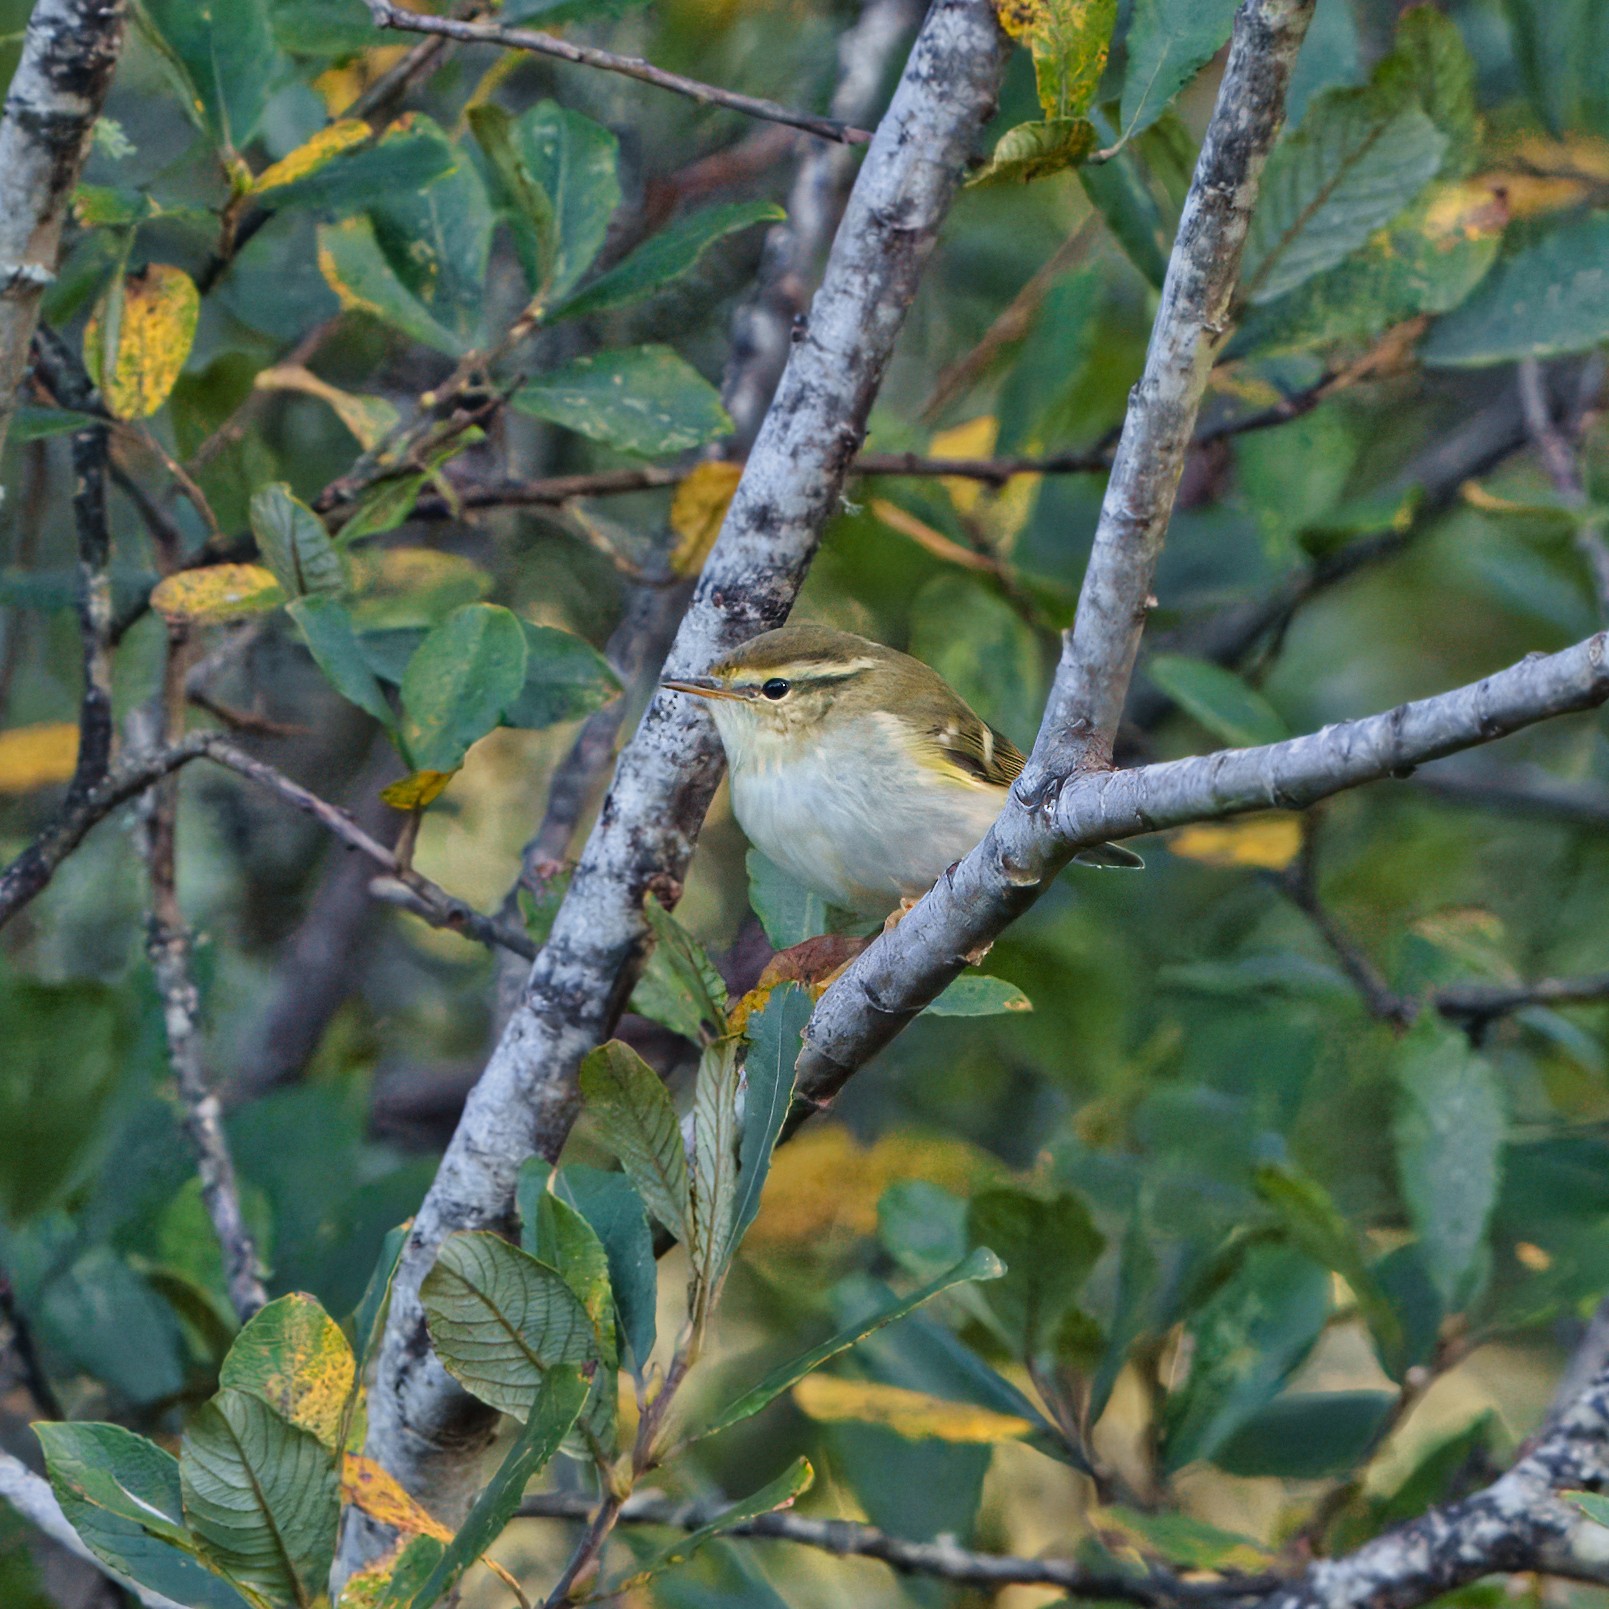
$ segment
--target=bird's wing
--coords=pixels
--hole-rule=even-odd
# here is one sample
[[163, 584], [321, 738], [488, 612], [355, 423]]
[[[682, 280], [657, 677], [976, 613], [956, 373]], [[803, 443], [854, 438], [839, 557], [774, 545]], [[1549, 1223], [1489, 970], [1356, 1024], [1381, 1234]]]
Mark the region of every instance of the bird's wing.
[[924, 728], [920, 743], [920, 760], [933, 769], [974, 786], [1005, 788], [1019, 776], [1024, 766], [1024, 756], [1008, 739], [968, 710], [963, 714], [953, 714]]

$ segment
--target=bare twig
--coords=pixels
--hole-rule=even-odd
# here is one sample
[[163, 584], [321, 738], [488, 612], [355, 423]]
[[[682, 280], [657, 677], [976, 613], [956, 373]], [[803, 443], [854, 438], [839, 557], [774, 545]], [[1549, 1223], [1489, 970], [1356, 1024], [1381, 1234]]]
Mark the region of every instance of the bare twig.
[[[1137, 1573], [1097, 1572], [1067, 1560], [991, 1554], [962, 1548], [952, 1540], [916, 1543], [856, 1521], [804, 1516], [785, 1511], [763, 1515], [728, 1527], [728, 1536], [776, 1539], [810, 1547], [837, 1556], [877, 1559], [903, 1574], [928, 1576], [963, 1585], [995, 1590], [1012, 1584], [1053, 1586], [1075, 1597], [1159, 1607], [1251, 1599], [1270, 1590], [1270, 1578], [1234, 1578], [1184, 1581], [1166, 1572]], [[628, 1499], [618, 1517], [620, 1522], [691, 1531], [718, 1519], [726, 1504], [674, 1502], [646, 1494]], [[520, 1518], [588, 1519], [596, 1504], [579, 1494], [554, 1492], [527, 1496], [518, 1508]]]
[[134, 1596], [145, 1609], [186, 1609], [182, 1605], [113, 1571], [93, 1554], [80, 1538], [64, 1514], [48, 1482], [10, 1454], [0, 1451], [0, 1499], [61, 1547], [92, 1566]]
[[1436, 991], [1432, 999], [1443, 1016], [1477, 1025], [1530, 1008], [1593, 1003], [1609, 1000], [1609, 972], [1582, 976], [1546, 978], [1530, 982], [1507, 984], [1470, 982], [1448, 985]]
[[[720, 771], [718, 744], [704, 713], [657, 696], [620, 761], [611, 790], [524, 996], [474, 1093], [410, 1235], [397, 1275], [370, 1408], [369, 1451], [438, 1515], [457, 1516], [468, 1502], [490, 1416], [455, 1385], [429, 1351], [417, 1292], [441, 1238], [455, 1229], [506, 1222], [519, 1168], [533, 1148], [556, 1154], [575, 1111], [575, 1067], [610, 1027], [629, 994], [646, 938], [641, 904], [651, 886], [673, 900]], [[671, 670], [700, 668], [734, 644], [784, 619], [858, 447], [873, 395], [973, 143], [994, 102], [1006, 48], [987, 0], [937, 0], [862, 166], [803, 338], [792, 346], [786, 371], [668, 660]]]
[[[151, 900], [146, 949], [162, 1005], [169, 1060], [182, 1111], [182, 1124], [195, 1154], [203, 1204], [212, 1223], [222, 1255], [225, 1286], [236, 1313], [243, 1325], [268, 1301], [255, 1241], [245, 1222], [230, 1148], [223, 1127], [221, 1106], [205, 1067], [200, 1018], [200, 999], [192, 968], [192, 939], [178, 899], [176, 856], [179, 777], [171, 774], [157, 784], [147, 799], [141, 841], [148, 869]], [[170, 628], [157, 740], [164, 746], [184, 729], [186, 645], [182, 628]]]
[[0, 1266], [0, 1317], [10, 1331], [9, 1349], [16, 1360], [21, 1382], [31, 1396], [41, 1416], [52, 1421], [66, 1417], [34, 1343], [31, 1325], [17, 1302], [9, 1273]]
[[1600, 518], [1586, 513], [1588, 499], [1576, 448], [1555, 420], [1541, 363], [1534, 357], [1525, 357], [1517, 366], [1517, 379], [1527, 429], [1558, 496], [1565, 507], [1580, 514], [1574, 540], [1592, 575], [1601, 619], [1609, 619], [1609, 543], [1605, 539]]
[[125, 25], [125, 0], [38, 0], [28, 18], [21, 58], [11, 82], [0, 122], [0, 444], [3, 448], [44, 290], [54, 279], [68, 205], [119, 56]]
[[755, 118], [796, 127], [820, 138], [848, 144], [865, 144], [872, 135], [832, 119], [795, 111], [772, 102], [728, 91], [658, 68], [647, 61], [584, 45], [541, 32], [405, 10], [381, 0], [365, 0], [377, 27], [433, 34], [462, 42], [495, 44], [617, 73], [692, 99], [702, 105], [714, 105]]

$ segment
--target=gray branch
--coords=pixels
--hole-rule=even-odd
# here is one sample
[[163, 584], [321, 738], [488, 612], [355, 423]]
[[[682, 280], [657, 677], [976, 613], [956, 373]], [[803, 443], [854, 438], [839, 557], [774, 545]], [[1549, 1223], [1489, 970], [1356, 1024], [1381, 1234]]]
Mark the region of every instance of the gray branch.
[[1477, 683], [1284, 742], [1113, 772], [1082, 772], [1032, 798], [1016, 793], [981, 845], [955, 866], [894, 930], [879, 937], [824, 995], [811, 1019], [798, 1071], [799, 1116], [829, 1101], [856, 1068], [891, 1039], [1042, 893], [1073, 853], [1101, 842], [1262, 809], [1298, 810], [1367, 782], [1408, 775], [1419, 764], [1494, 740], [1546, 718], [1595, 707], [1609, 698], [1609, 639], [1601, 633], [1555, 655], [1534, 655]]
[[[650, 888], [674, 900], [721, 769], [718, 744], [706, 715], [673, 698], [657, 697], [622, 755], [613, 783], [527, 990], [473, 1094], [413, 1228], [396, 1281], [370, 1409], [369, 1451], [443, 1519], [463, 1513], [490, 1425], [487, 1413], [453, 1384], [429, 1352], [417, 1290], [442, 1238], [457, 1229], [507, 1224], [519, 1166], [535, 1149], [556, 1156], [574, 1116], [576, 1070], [582, 1056], [605, 1037], [630, 991], [646, 937], [641, 905]], [[865, 159], [817, 295], [667, 662], [671, 672], [694, 673], [747, 637], [783, 621], [843, 486], [894, 342], [975, 140], [993, 108], [1007, 47], [986, 0], [938, 0], [931, 10]]]
[[25, 368], [42, 295], [54, 278], [68, 205], [117, 62], [124, 32], [125, 0], [37, 0], [29, 19], [22, 54], [0, 118], [0, 449], [3, 445]]

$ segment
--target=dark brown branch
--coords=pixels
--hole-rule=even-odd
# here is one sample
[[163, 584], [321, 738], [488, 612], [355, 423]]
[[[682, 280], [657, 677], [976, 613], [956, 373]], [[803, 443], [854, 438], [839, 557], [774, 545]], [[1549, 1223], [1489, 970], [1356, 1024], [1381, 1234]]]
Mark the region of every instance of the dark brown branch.
[[[877, 1559], [903, 1574], [928, 1576], [956, 1584], [995, 1590], [1013, 1584], [1053, 1586], [1075, 1597], [1127, 1603], [1155, 1609], [1167, 1606], [1230, 1602], [1253, 1598], [1270, 1590], [1270, 1578], [1236, 1578], [1184, 1581], [1167, 1572], [1138, 1573], [1096, 1572], [1067, 1560], [991, 1554], [964, 1549], [952, 1541], [915, 1542], [854, 1520], [812, 1518], [783, 1510], [736, 1524], [724, 1531], [727, 1536], [783, 1540], [837, 1556]], [[727, 1505], [676, 1502], [645, 1495], [628, 1499], [618, 1517], [620, 1522], [691, 1531], [715, 1520]], [[519, 1518], [589, 1520], [596, 1502], [581, 1494], [554, 1492], [526, 1496], [518, 1511]]]
[[847, 144], [864, 144], [872, 138], [868, 132], [831, 119], [795, 111], [772, 102], [726, 90], [661, 69], [639, 58], [625, 56], [535, 31], [403, 10], [383, 0], [365, 0], [377, 27], [433, 34], [466, 43], [485, 43], [526, 51], [619, 74], [689, 98], [703, 105], [714, 105], [749, 116], [798, 128], [820, 138]]
[[1527, 983], [1504, 984], [1464, 983], [1446, 986], [1436, 991], [1432, 998], [1437, 1008], [1444, 1016], [1477, 1025], [1530, 1008], [1593, 1003], [1609, 1000], [1609, 972], [1583, 976], [1546, 978]]

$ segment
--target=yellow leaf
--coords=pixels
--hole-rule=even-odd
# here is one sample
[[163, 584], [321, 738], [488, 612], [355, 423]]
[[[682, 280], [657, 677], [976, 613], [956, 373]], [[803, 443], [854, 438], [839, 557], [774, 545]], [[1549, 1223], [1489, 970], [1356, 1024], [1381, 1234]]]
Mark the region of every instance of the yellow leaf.
[[1518, 142], [1515, 152], [1518, 161], [1528, 170], [1542, 174], [1574, 174], [1609, 183], [1609, 139], [1576, 133], [1557, 140], [1538, 134], [1526, 134]]
[[365, 141], [371, 132], [368, 124], [360, 119], [344, 119], [330, 124], [316, 133], [311, 138], [263, 171], [254, 181], [251, 194], [258, 195], [301, 179], [323, 167], [339, 153]]
[[1034, 1427], [1024, 1418], [899, 1387], [817, 1374], [807, 1376], [793, 1388], [793, 1401], [808, 1418], [824, 1422], [852, 1421], [883, 1426], [908, 1439], [933, 1439], [954, 1443], [985, 1444], [1020, 1438]]
[[1500, 236], [1511, 215], [1511, 208], [1503, 193], [1488, 184], [1476, 182], [1452, 183], [1433, 187], [1426, 200], [1419, 225], [1427, 239], [1447, 250], [1463, 242], [1480, 240]]
[[396, 425], [399, 418], [396, 408], [383, 397], [349, 393], [327, 383], [303, 366], [284, 365], [263, 370], [255, 377], [254, 388], [264, 390], [289, 390], [312, 396], [328, 404], [365, 450], [376, 448]]
[[119, 419], [143, 419], [153, 414], [164, 404], [189, 354], [199, 313], [200, 295], [187, 274], [172, 265], [155, 264], [128, 276], [108, 293], [89, 320], [84, 336], [84, 360], [111, 413]]
[[222, 564], [178, 572], [162, 580], [151, 593], [151, 605], [168, 620], [198, 624], [221, 624], [266, 612], [285, 602], [285, 596], [273, 574], [264, 567], [252, 564]]
[[1481, 175], [1475, 182], [1482, 186], [1493, 196], [1501, 199], [1510, 217], [1516, 219], [1535, 217], [1573, 207], [1589, 197], [1594, 187], [1593, 181], [1581, 175], [1557, 175], [1498, 170]]
[[[993, 453], [998, 434], [998, 419], [989, 415], [983, 415], [933, 435], [929, 448], [930, 455], [937, 458], [987, 458]], [[956, 508], [963, 513], [968, 513], [975, 507], [984, 491], [983, 482], [962, 477], [946, 477], [941, 481]]]
[[74, 723], [43, 723], [0, 732], [0, 794], [20, 794], [70, 781], [76, 765], [79, 731]]
[[258, 1396], [289, 1422], [314, 1435], [333, 1450], [340, 1436], [356, 1370], [353, 1352], [342, 1331], [311, 1296], [296, 1292], [270, 1303], [243, 1330], [222, 1367], [220, 1383]]
[[939, 1135], [896, 1132], [884, 1136], [868, 1149], [840, 1124], [823, 1124], [803, 1131], [798, 1139], [777, 1151], [767, 1182], [761, 1210], [744, 1244], [756, 1250], [820, 1250], [875, 1232], [878, 1201], [889, 1184], [901, 1179], [922, 1179], [962, 1194], [1003, 1176], [999, 1166], [984, 1153], [962, 1141]]
[[381, 789], [380, 797], [385, 803], [398, 810], [411, 811], [423, 809], [441, 795], [457, 771], [419, 770]]
[[1300, 820], [1292, 815], [1260, 815], [1232, 823], [1195, 825], [1179, 829], [1168, 842], [1170, 853], [1219, 868], [1255, 868], [1281, 870], [1292, 862], [1301, 849], [1302, 831]]
[[334, 118], [352, 105], [363, 92], [406, 56], [412, 47], [405, 44], [372, 47], [355, 55], [340, 65], [330, 67], [312, 81], [312, 86], [324, 102], [327, 114]]
[[678, 539], [671, 557], [671, 566], [675, 574], [688, 578], [699, 573], [719, 532], [742, 473], [742, 465], [715, 460], [699, 463], [678, 485], [671, 505], [670, 524]]
[[452, 1540], [454, 1532], [431, 1517], [381, 1465], [365, 1457], [345, 1453], [341, 1466], [341, 1494], [343, 1502], [356, 1507], [370, 1517], [407, 1535], [424, 1534], [444, 1543]]

